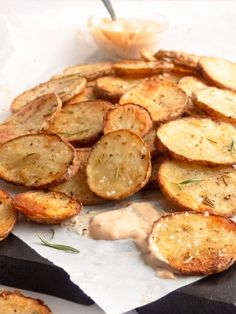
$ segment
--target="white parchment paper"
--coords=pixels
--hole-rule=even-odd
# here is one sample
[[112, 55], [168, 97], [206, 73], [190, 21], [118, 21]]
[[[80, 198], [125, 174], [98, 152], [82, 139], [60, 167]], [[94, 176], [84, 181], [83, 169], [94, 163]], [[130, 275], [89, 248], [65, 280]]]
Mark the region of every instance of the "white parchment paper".
[[[67, 66], [82, 62], [95, 61], [102, 58], [86, 31], [86, 22], [89, 16], [99, 12], [105, 12], [100, 1], [60, 0], [39, 1], [35, 0], [2, 0], [0, 10], [0, 120], [3, 121], [9, 114], [8, 108], [14, 96], [23, 90], [47, 79]], [[37, 237], [38, 232], [51, 239], [51, 227], [30, 223], [21, 218], [13, 233], [25, 242], [41, 255], [62, 268], [69, 274], [72, 281], [76, 284], [100, 306], [108, 314], [119, 314], [156, 300], [176, 289], [197, 280], [197, 277], [183, 277], [176, 280], [161, 279], [156, 277], [153, 270], [144, 264], [132, 241], [95, 241], [71, 232], [67, 227], [52, 227], [56, 230], [53, 242], [66, 244], [80, 249], [80, 254], [70, 254], [48, 248], [41, 245]], [[204, 0], [200, 6], [198, 1], [114, 1], [115, 8], [127, 15], [130, 10], [150, 10], [166, 15], [170, 22], [170, 28], [162, 43], [164, 48], [171, 48], [209, 55], [222, 56], [236, 60], [234, 49], [236, 45], [236, 37], [231, 35], [236, 26], [234, 15], [236, 4], [223, 1], [210, 1], [207, 6]], [[0, 187], [14, 193], [24, 190], [24, 188], [14, 188], [8, 184], [1, 182]], [[159, 194], [156, 194], [154, 206], [169, 206], [163, 203]], [[140, 193], [139, 197], [141, 202], [145, 198], [153, 200], [153, 195]], [[105, 209], [112, 209], [111, 204]]]

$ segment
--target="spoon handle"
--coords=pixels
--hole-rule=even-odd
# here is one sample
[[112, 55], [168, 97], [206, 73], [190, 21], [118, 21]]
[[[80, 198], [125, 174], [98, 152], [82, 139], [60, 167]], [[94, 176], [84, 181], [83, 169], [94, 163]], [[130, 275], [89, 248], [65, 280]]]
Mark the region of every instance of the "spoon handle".
[[113, 8], [111, 3], [110, 0], [102, 0], [103, 3], [110, 15], [113, 21], [117, 20], [116, 19], [116, 15]]

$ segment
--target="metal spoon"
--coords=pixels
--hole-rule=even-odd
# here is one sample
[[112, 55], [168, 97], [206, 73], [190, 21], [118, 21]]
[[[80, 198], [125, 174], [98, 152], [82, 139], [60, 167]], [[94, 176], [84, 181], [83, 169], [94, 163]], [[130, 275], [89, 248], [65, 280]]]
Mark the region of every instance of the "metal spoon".
[[103, 3], [110, 15], [112, 20], [115, 21], [116, 21], [117, 17], [116, 19], [116, 15], [113, 8], [111, 3], [110, 0], [102, 0]]

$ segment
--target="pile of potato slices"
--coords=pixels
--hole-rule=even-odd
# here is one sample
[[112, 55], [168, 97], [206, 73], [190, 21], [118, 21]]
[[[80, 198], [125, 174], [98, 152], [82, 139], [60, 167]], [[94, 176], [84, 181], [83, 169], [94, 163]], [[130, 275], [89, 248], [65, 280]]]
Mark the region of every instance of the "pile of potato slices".
[[234, 167], [236, 163], [236, 64], [219, 58], [205, 57], [174, 51], [160, 50], [154, 54], [142, 50], [140, 60], [127, 60], [114, 63], [108, 62], [77, 65], [66, 68], [61, 74], [54, 75], [50, 80], [25, 91], [14, 99], [11, 105], [12, 116], [0, 126], [0, 178], [13, 184], [26, 186], [30, 191], [19, 194], [13, 199], [7, 192], [0, 191], [0, 226], [5, 225], [0, 231], [0, 239], [6, 238], [16, 222], [18, 210], [30, 220], [40, 223], [56, 224], [79, 214], [83, 205], [99, 204], [108, 200], [118, 200], [126, 198], [146, 187], [159, 188], [163, 194], [174, 206], [173, 212], [159, 219], [154, 225], [147, 243], [162, 255], [163, 259], [177, 272], [188, 274], [209, 274], [225, 270], [236, 261], [236, 225], [230, 218], [236, 215], [236, 171]]

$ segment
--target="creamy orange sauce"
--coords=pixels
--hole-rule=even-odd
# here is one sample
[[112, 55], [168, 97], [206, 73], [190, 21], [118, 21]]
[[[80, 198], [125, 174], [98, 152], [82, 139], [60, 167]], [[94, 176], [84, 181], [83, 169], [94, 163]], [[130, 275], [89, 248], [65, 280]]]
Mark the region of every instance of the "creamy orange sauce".
[[128, 19], [120, 18], [115, 21], [110, 20], [112, 19], [106, 18], [93, 17], [89, 19], [88, 24], [89, 30], [98, 46], [98, 47], [112, 56], [117, 56], [129, 58], [136, 57], [140, 57], [140, 51], [143, 47], [154, 52], [159, 46], [159, 34], [167, 29], [167, 24], [165, 20], [154, 20], [132, 19]]
[[89, 225], [89, 233], [92, 238], [98, 240], [111, 240], [132, 239], [136, 245], [136, 246], [141, 252], [145, 263], [156, 269], [156, 274], [158, 277], [171, 279], [175, 278], [173, 272], [170, 268], [167, 262], [159, 253], [153, 244], [149, 244], [147, 240], [152, 228], [153, 223], [164, 213], [164, 211], [153, 208], [150, 203], [146, 202], [136, 203], [138, 202], [132, 202], [129, 206], [117, 210], [100, 213], [91, 218]]

